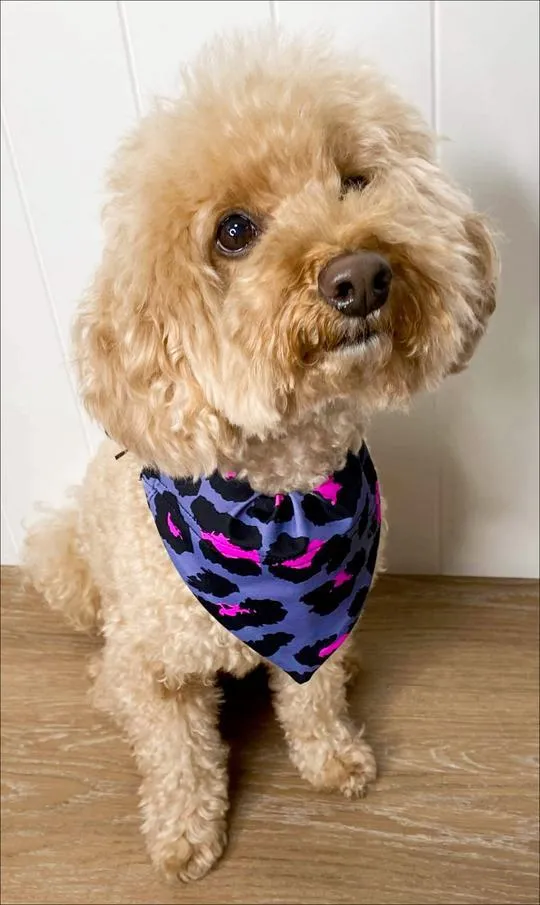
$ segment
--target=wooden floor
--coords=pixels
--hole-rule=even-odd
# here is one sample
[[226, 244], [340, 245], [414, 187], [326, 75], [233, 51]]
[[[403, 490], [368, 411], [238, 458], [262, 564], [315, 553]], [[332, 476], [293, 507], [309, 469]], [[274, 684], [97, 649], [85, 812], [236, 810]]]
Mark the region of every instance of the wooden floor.
[[381, 779], [365, 801], [352, 802], [307, 788], [289, 764], [280, 733], [272, 716], [263, 675], [258, 673], [241, 683], [228, 683], [223, 730], [232, 744], [230, 843], [225, 859], [211, 875], [192, 886], [167, 887], [149, 868], [138, 829], [135, 768], [125, 743], [105, 717], [92, 711], [86, 699], [85, 661], [96, 643], [72, 633], [35, 598], [21, 591], [16, 570], [2, 570], [3, 795], [2, 903], [15, 903], [108, 903], [349, 903], [378, 905], [404, 903], [537, 903], [538, 897], [538, 587], [535, 583], [385, 578], [374, 592], [362, 624], [365, 646], [364, 670], [352, 691], [354, 717], [365, 721], [378, 758]]

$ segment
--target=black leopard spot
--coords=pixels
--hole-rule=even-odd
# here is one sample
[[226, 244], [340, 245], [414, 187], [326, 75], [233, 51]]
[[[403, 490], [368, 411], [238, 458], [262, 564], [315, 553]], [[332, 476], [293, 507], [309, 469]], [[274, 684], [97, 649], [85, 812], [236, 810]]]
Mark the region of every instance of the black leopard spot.
[[314, 669], [302, 673], [295, 671], [288, 671], [288, 675], [296, 682], [299, 684], [305, 684], [311, 677], [315, 671]]
[[283, 561], [295, 559], [305, 554], [308, 550], [309, 538], [305, 537], [293, 537], [285, 532], [282, 532], [271, 546], [268, 552], [267, 560]]
[[305, 495], [302, 501], [302, 507], [308, 519], [314, 524], [319, 526], [354, 516], [363, 486], [363, 455], [359, 459], [349, 453], [346, 465], [342, 470], [333, 475], [331, 480], [336, 484], [341, 485], [334, 502], [326, 498], [315, 490]]
[[363, 607], [370, 589], [365, 587], [360, 589], [354, 598], [348, 609], [348, 615], [352, 621], [351, 626], [356, 622]]
[[155, 494], [154, 501], [156, 514], [155, 519], [156, 526], [160, 535], [176, 553], [181, 554], [187, 551], [192, 552], [193, 548], [191, 536], [187, 523], [183, 517], [174, 494], [168, 491]]
[[325, 548], [326, 560], [326, 564], [330, 572], [338, 569], [345, 560], [350, 551], [351, 545], [351, 538], [347, 535], [333, 535], [327, 542]]
[[319, 615], [323, 616], [333, 612], [351, 593], [351, 589], [354, 583], [354, 578], [352, 574], [349, 579], [336, 586], [333, 580], [327, 582], [301, 597], [301, 601], [310, 607], [310, 611]]
[[246, 525], [240, 520], [225, 513], [218, 512], [212, 503], [203, 497], [197, 497], [191, 504], [191, 510], [201, 530], [201, 536], [203, 540], [207, 540], [206, 534], [222, 535], [232, 545], [246, 551], [259, 550], [262, 544], [262, 537], [258, 527]]
[[374, 575], [377, 557], [378, 551], [378, 543], [373, 543], [370, 548], [366, 566], [367, 571], [370, 576]]
[[140, 477], [144, 479], [154, 478], [160, 479], [160, 473], [155, 468], [147, 467], [142, 469]]
[[345, 567], [346, 571], [353, 575], [358, 575], [364, 567], [366, 560], [366, 552], [364, 548], [361, 548], [353, 555]]
[[290, 496], [284, 496], [282, 500], [276, 505], [275, 497], [270, 496], [258, 495], [247, 511], [247, 515], [267, 525], [272, 519], [275, 523], [282, 524], [291, 520], [294, 514], [294, 508]]
[[371, 515], [367, 529], [366, 534], [367, 538], [370, 539], [372, 538], [380, 532], [380, 523], [376, 511], [373, 511]]
[[294, 639], [294, 635], [284, 632], [277, 632], [264, 635], [260, 640], [248, 642], [250, 647], [262, 656], [267, 657], [273, 656], [277, 651], [285, 646]]
[[201, 479], [194, 479], [190, 477], [186, 477], [182, 478], [176, 478], [173, 483], [181, 496], [196, 496], [199, 492], [201, 485]]
[[357, 524], [356, 532], [358, 536], [363, 537], [367, 530], [370, 514], [370, 499], [371, 498], [367, 497], [363, 508]]
[[366, 450], [364, 449], [361, 454], [363, 465], [363, 474], [368, 483], [371, 493], [375, 494], [378, 481], [377, 474], [372, 460], [369, 455], [366, 455]]
[[210, 594], [219, 597], [226, 597], [235, 592], [239, 592], [238, 585], [222, 576], [203, 568], [201, 572], [188, 578], [187, 582], [190, 587], [203, 593]]
[[341, 507], [337, 509], [324, 499], [317, 496], [313, 492], [305, 495], [302, 501], [302, 508], [308, 520], [313, 524], [317, 526], [323, 526], [333, 521], [340, 520], [348, 516], [350, 517], [351, 513], [345, 513]]
[[198, 598], [208, 612], [228, 630], [237, 631], [247, 627], [257, 627], [276, 624], [282, 621], [287, 614], [281, 602], [269, 599], [256, 599], [247, 598], [238, 604], [224, 603], [215, 604], [202, 598]]
[[[335, 634], [327, 638], [319, 640], [313, 644], [305, 646], [295, 655], [295, 659], [303, 665], [310, 666], [317, 666], [324, 662], [337, 648], [327, 649], [331, 647], [337, 639], [338, 636]], [[321, 650], [323, 653], [321, 656]]]
[[209, 479], [209, 484], [223, 499], [233, 502], [244, 502], [251, 498], [254, 492], [248, 483], [232, 477], [226, 478], [217, 472], [215, 472]]
[[198, 497], [191, 503], [191, 509], [200, 528], [200, 548], [205, 558], [220, 565], [229, 572], [239, 575], [259, 575], [261, 571], [261, 558], [258, 551], [262, 544], [262, 537], [258, 528], [247, 525], [234, 517], [218, 512], [210, 501], [202, 497]]
[[[356, 578], [361, 572], [366, 562], [366, 552], [362, 547], [352, 556], [343, 569], [328, 582], [303, 596], [300, 600], [311, 607], [311, 611], [320, 615], [324, 615], [333, 612], [350, 594]], [[337, 564], [340, 565], [343, 559], [339, 559]], [[346, 575], [351, 577], [347, 580]]]
[[271, 547], [265, 561], [271, 574], [295, 584], [301, 583], [319, 573], [328, 562], [329, 556], [335, 561], [339, 544], [336, 536], [324, 541], [304, 537], [294, 538], [282, 533], [277, 540]]

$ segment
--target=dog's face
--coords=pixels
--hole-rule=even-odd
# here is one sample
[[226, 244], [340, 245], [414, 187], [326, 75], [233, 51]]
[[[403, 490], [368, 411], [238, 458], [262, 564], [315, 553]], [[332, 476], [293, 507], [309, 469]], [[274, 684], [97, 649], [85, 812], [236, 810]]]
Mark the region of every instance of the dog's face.
[[211, 448], [228, 429], [251, 436], [267, 435], [341, 397], [358, 397], [367, 412], [407, 401], [413, 391], [430, 386], [466, 363], [494, 306], [495, 256], [489, 233], [467, 198], [448, 182], [433, 160], [432, 140], [417, 116], [370, 71], [343, 68], [314, 50], [270, 43], [249, 53], [239, 45], [216, 61], [199, 63], [181, 101], [149, 116], [119, 153], [110, 181], [113, 196], [106, 217], [107, 242], [102, 265], [78, 321], [77, 337], [83, 393], [88, 409], [114, 437], [147, 460], [170, 470], [180, 440], [195, 446], [203, 469]]

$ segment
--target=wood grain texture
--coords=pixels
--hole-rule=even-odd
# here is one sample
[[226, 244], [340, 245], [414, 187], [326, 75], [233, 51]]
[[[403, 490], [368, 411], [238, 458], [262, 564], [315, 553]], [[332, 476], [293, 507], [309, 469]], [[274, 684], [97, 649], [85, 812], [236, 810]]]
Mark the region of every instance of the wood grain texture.
[[364, 665], [351, 693], [354, 718], [366, 721], [380, 766], [380, 780], [365, 801], [352, 802], [307, 788], [289, 764], [281, 735], [272, 715], [263, 674], [227, 684], [223, 728], [232, 746], [230, 845], [218, 869], [194, 886], [171, 888], [163, 884], [148, 865], [138, 827], [135, 767], [126, 745], [113, 725], [88, 705], [85, 664], [96, 643], [73, 633], [33, 595], [22, 591], [16, 569], [4, 569], [2, 576], [3, 799], [2, 900], [6, 905], [38, 903], [288, 903], [490, 903], [537, 903], [538, 891], [538, 585], [531, 582], [383, 578], [373, 594], [363, 621]]

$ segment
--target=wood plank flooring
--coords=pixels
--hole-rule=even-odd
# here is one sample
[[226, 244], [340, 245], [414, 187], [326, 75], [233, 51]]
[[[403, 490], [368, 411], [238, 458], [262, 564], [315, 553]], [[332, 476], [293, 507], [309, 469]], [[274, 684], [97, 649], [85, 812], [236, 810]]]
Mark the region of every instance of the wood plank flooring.
[[154, 875], [147, 861], [138, 827], [136, 771], [127, 747], [114, 726], [88, 705], [85, 665], [96, 642], [73, 633], [34, 596], [22, 590], [16, 569], [2, 569], [2, 902], [8, 905], [147, 903], [239, 903], [247, 904], [340, 903], [367, 905], [478, 903], [538, 903], [538, 585], [532, 582], [383, 578], [371, 597], [363, 622], [364, 666], [351, 691], [353, 714], [360, 724], [364, 720], [378, 759], [381, 778], [365, 800], [351, 802], [334, 795], [317, 793], [301, 781], [287, 759], [282, 737], [273, 717], [263, 672], [240, 682], [227, 682], [223, 726], [232, 747], [230, 841], [226, 855], [216, 870], [197, 884], [170, 888]]

